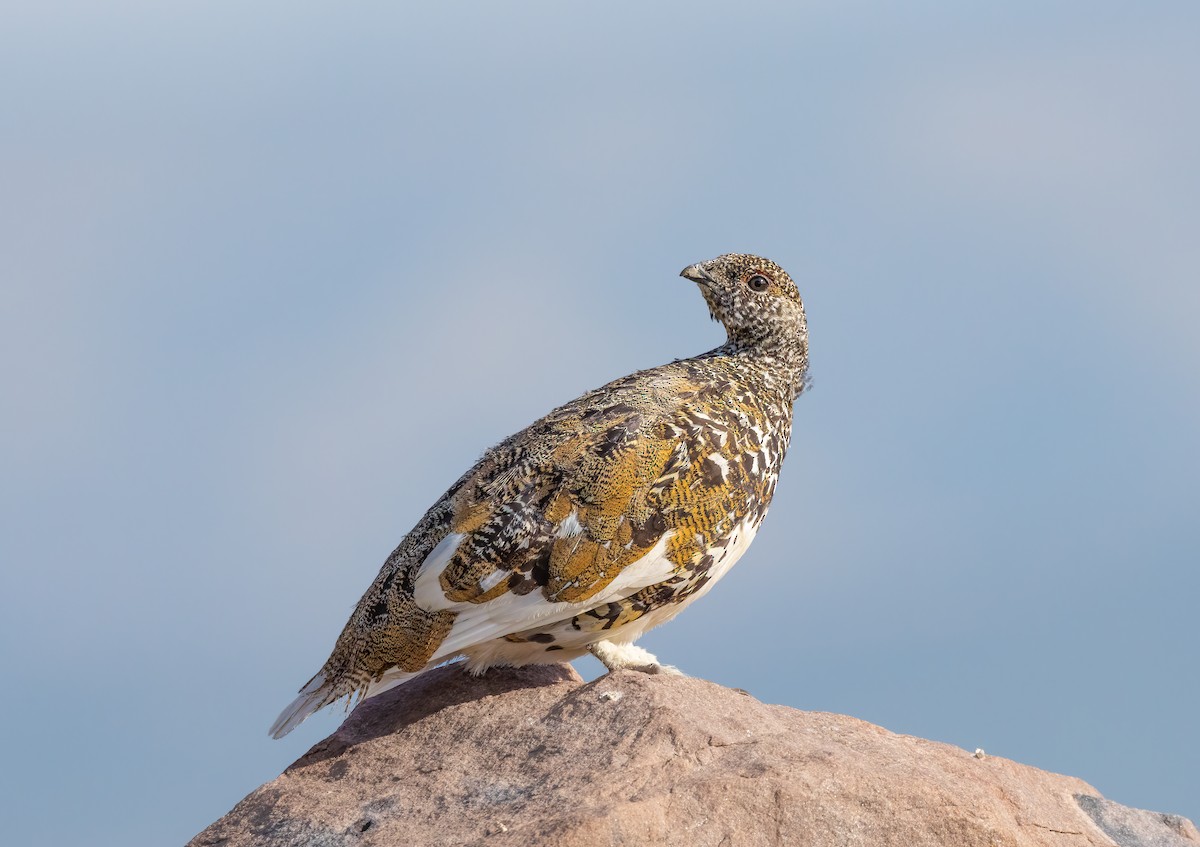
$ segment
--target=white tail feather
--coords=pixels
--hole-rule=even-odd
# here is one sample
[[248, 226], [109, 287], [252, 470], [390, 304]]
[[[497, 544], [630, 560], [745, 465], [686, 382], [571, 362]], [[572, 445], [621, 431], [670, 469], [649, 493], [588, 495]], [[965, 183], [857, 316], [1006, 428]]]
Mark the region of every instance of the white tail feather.
[[[283, 710], [269, 729], [269, 734], [274, 738], [279, 739], [288, 734], [312, 714], [339, 698], [332, 696], [332, 690], [325, 685], [326, 680], [323, 674], [317, 674], [300, 692], [298, 696]], [[412, 679], [436, 665], [432, 663], [423, 669], [415, 672], [405, 672], [396, 667], [391, 668], [369, 685], [359, 698], [359, 702], [375, 696]], [[353, 693], [350, 702], [353, 706]]]
[[283, 710], [269, 729], [269, 734], [276, 739], [283, 737], [304, 721], [307, 717], [327, 704], [329, 692], [323, 688], [325, 681], [325, 676], [319, 673], [300, 691], [298, 696]]

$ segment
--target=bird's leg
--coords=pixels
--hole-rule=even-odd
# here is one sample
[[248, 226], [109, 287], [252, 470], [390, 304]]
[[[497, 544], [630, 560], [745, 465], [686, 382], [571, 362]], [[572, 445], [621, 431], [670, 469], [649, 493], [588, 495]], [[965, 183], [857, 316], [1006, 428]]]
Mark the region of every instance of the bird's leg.
[[631, 643], [621, 644], [602, 640], [589, 645], [589, 651], [610, 671], [629, 669], [651, 674], [664, 674], [683, 675], [681, 671], [673, 666], [661, 664], [654, 655], [646, 650]]

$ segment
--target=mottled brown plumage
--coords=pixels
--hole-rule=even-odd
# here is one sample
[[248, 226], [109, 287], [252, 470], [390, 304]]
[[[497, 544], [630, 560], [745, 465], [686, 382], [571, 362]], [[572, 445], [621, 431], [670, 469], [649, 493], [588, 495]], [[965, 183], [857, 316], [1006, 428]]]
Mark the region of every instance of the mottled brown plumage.
[[804, 388], [807, 368], [807, 330], [802, 302], [792, 279], [774, 262], [746, 254], [730, 254], [686, 268], [682, 275], [698, 284], [711, 312], [727, 328], [728, 342], [708, 353], [631, 374], [570, 402], [492, 448], [437, 501], [391, 554], [341, 633], [327, 662], [271, 728], [276, 737], [286, 733], [311, 712], [349, 694], [372, 695], [453, 657], [465, 655], [472, 668], [570, 659], [590, 650], [608, 666], [662, 670], [655, 658], [631, 644], [642, 632], [668, 619], [709, 588], [745, 550], [767, 511], [790, 438], [793, 402]]

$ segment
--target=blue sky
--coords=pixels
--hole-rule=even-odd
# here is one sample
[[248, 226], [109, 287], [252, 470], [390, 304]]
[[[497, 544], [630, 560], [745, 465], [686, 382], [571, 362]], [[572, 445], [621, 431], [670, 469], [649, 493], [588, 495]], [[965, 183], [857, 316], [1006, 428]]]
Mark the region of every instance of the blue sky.
[[5, 827], [17, 843], [180, 844], [334, 728], [338, 714], [320, 715], [280, 743], [265, 728], [318, 665], [379, 564], [422, 511], [483, 449], [558, 404], [617, 375], [713, 347], [722, 337], [680, 267], [727, 251], [762, 252], [790, 269], [809, 307], [814, 390], [799, 401], [792, 449], [771, 514], [747, 558], [702, 602], [643, 643], [687, 672], [798, 708], [833, 711], [1082, 778], [1116, 801], [1200, 818], [1196, 491], [1200, 470], [1200, 231], [1198, 7], [1189, 3], [885, 3], [611, 4], [602, 10], [557, 4], [402, 6], [396, 4], [32, 3], [0, 13], [0, 365], [6, 437], [0, 443], [0, 636], [8, 684], [0, 713], [10, 737], [0, 781]]

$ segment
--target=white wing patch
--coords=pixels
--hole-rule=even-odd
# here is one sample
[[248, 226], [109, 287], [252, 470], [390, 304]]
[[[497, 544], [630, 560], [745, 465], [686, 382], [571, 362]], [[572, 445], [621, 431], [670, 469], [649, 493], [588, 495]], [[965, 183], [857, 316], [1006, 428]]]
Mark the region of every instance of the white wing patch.
[[583, 528], [578, 519], [578, 511], [573, 509], [570, 513], [560, 524], [556, 533], [556, 537], [561, 539], [578, 535], [583, 532]]
[[665, 533], [655, 546], [639, 559], [626, 566], [611, 583], [595, 595], [581, 602], [550, 602], [537, 590], [521, 596], [510, 592], [482, 604], [447, 600], [438, 579], [465, 535], [457, 532], [448, 536], [432, 550], [420, 567], [414, 586], [414, 597], [419, 605], [430, 611], [449, 610], [459, 613], [452, 628], [431, 659], [432, 666], [458, 655], [472, 646], [539, 625], [570, 619], [579, 613], [624, 597], [669, 578], [676, 567], [664, 554], [672, 533]]
[[442, 539], [426, 557], [418, 567], [418, 573], [414, 585], [414, 599], [419, 606], [429, 611], [472, 605], [467, 603], [451, 604], [446, 598], [440, 584], [440, 577], [465, 535], [464, 533], [450, 533]]

